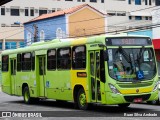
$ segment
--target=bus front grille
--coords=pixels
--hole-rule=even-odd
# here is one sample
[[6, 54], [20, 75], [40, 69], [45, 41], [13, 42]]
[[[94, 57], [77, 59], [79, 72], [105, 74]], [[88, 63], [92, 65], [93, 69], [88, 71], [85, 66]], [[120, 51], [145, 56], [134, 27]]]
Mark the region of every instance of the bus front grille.
[[140, 87], [144, 87], [151, 86], [153, 83], [153, 81], [145, 83], [117, 83], [119, 87], [124, 88], [131, 88]]
[[129, 96], [124, 96], [125, 100], [128, 102], [133, 102], [135, 100], [133, 99], [142, 98], [143, 101], [145, 101], [149, 99], [151, 95], [152, 94], [145, 94], [147, 95], [143, 95]]

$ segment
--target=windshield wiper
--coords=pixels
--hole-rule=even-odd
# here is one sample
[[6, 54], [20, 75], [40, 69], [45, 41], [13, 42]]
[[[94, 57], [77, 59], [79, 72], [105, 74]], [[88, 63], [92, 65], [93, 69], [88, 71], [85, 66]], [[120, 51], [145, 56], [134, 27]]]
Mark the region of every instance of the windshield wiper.
[[141, 48], [138, 56], [137, 59], [141, 59], [141, 57], [142, 57], [145, 50], [145, 48], [146, 47], [142, 46], [142, 50]]
[[130, 58], [123, 48], [121, 47], [123, 46], [119, 46], [118, 50], [124, 57], [129, 64], [131, 62]]
[[146, 48], [143, 46], [141, 47], [143, 48], [141, 48], [139, 53], [137, 55], [137, 59], [136, 60], [138, 64], [138, 65], [140, 69], [140, 63], [142, 62], [141, 58], [143, 57], [143, 54]]

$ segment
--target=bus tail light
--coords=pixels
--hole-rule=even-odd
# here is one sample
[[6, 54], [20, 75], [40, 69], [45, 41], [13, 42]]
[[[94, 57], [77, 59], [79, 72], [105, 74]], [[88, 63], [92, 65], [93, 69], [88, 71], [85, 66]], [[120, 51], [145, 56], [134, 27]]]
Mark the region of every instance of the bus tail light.
[[120, 94], [119, 90], [113, 85], [109, 83], [109, 86], [112, 92], [116, 94]]

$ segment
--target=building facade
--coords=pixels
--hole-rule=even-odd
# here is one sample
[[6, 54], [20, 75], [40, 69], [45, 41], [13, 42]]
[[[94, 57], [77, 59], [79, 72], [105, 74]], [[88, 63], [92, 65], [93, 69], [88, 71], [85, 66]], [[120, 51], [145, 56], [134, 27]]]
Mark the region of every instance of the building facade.
[[103, 34], [105, 33], [105, 29], [104, 26], [106, 26], [105, 18], [105, 14], [102, 13], [96, 9], [87, 4], [84, 4], [77, 6], [67, 9], [48, 14], [44, 14], [29, 21], [25, 23], [24, 22], [24, 27], [25, 33], [24, 31], [25, 37], [25, 43], [29, 43], [26, 45], [29, 45], [34, 42], [41, 41], [51, 40], [57, 38], [68, 38], [77, 37], [94, 35], [99, 34]]
[[152, 13], [152, 18], [153, 18], [152, 22], [153, 28], [152, 27], [153, 33], [153, 41], [152, 39], [154, 46], [155, 51], [157, 59], [157, 60], [159, 71], [159, 76], [160, 74], [160, 26], [159, 28], [160, 20], [160, 7], [158, 7], [158, 8], [153, 10]]

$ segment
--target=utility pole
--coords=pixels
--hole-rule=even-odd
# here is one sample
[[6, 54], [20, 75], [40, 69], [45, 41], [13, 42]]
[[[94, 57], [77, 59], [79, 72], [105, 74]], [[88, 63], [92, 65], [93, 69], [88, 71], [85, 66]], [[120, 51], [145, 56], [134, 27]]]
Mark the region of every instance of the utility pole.
[[34, 29], [34, 42], [37, 42], [38, 40], [38, 28], [36, 24], [33, 25]]

